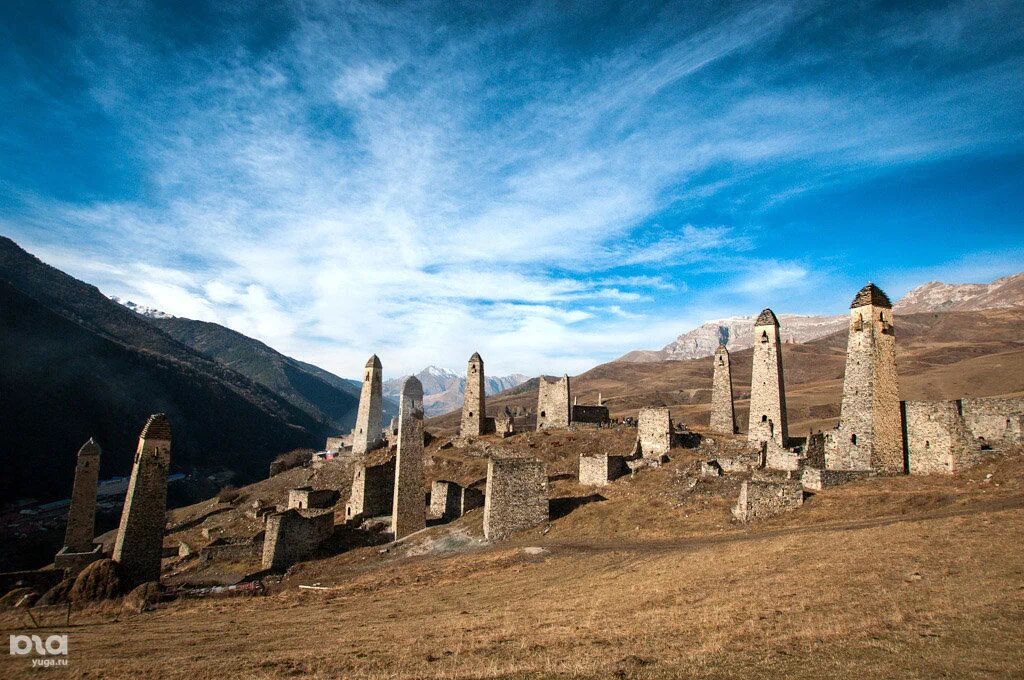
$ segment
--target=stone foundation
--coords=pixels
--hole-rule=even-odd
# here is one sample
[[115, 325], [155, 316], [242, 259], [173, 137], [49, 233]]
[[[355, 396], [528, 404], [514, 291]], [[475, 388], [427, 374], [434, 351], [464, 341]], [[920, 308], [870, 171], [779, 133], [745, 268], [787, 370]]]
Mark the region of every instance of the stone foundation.
[[303, 510], [292, 509], [267, 516], [262, 556], [262, 569], [282, 571], [296, 563], [310, 557], [333, 532], [334, 514], [332, 510]]
[[804, 468], [801, 478], [801, 482], [804, 489], [818, 491], [828, 487], [833, 487], [875, 475], [873, 471], [857, 471], [835, 470], [812, 468]]
[[744, 522], [771, 517], [788, 511], [803, 505], [803, 489], [801, 483], [795, 480], [775, 481], [751, 481], [743, 481], [737, 504], [733, 510], [733, 515], [739, 520]]
[[638, 438], [640, 445], [640, 452], [646, 458], [658, 458], [669, 453], [671, 447], [672, 427], [670, 411], [666, 408], [647, 408], [639, 410], [638, 421]]
[[978, 463], [981, 455], [979, 445], [966, 426], [962, 403], [958, 401], [918, 402], [906, 401], [901, 404], [904, 418], [905, 438], [905, 456], [910, 474], [952, 474]]

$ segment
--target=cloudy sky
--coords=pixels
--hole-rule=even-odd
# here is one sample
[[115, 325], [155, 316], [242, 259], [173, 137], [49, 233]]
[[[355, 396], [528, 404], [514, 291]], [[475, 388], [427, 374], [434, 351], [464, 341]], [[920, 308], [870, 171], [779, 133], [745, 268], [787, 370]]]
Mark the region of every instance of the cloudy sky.
[[490, 373], [574, 373], [633, 349], [660, 347], [701, 321], [773, 308], [784, 313], [836, 313], [869, 278], [896, 296], [927, 280], [982, 281], [1024, 269], [1024, 4], [1020, 0], [952, 3], [629, 3], [280, 2], [245, 11], [228, 2], [49, 2], [8, 0], [0, 8], [0, 230], [46, 261], [115, 295], [177, 315], [222, 323], [344, 376], [356, 375], [369, 353], [377, 351], [392, 376], [434, 364], [462, 371], [471, 352], [481, 351]]

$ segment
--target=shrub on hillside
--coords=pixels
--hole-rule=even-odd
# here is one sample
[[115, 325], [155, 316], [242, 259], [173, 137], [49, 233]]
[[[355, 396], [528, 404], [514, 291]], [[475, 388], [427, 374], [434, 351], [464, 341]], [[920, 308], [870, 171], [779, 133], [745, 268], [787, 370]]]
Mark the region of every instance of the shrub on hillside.
[[271, 477], [293, 468], [304, 466], [311, 461], [314, 452], [310, 449], [295, 449], [276, 457], [270, 466], [269, 474]]
[[44, 593], [39, 599], [36, 604], [38, 606], [43, 606], [63, 604], [68, 601], [70, 593], [73, 583], [72, 579], [67, 578], [62, 580]]
[[122, 594], [122, 585], [119, 565], [111, 559], [102, 559], [88, 565], [76, 578], [70, 592], [70, 599], [76, 606], [116, 597]]
[[232, 503], [239, 499], [240, 493], [239, 489], [232, 484], [221, 489], [217, 496], [218, 502], [223, 503]]

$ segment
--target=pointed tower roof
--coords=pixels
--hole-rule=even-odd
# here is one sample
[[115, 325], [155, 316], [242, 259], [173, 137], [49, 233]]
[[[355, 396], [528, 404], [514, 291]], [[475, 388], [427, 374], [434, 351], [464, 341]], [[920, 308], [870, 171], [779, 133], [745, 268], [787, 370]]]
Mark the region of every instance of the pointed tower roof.
[[169, 441], [171, 440], [171, 433], [169, 421], [164, 413], [158, 413], [150, 416], [139, 438]]
[[772, 325], [778, 327], [780, 324], [775, 314], [770, 308], [766, 308], [760, 313], [755, 322], [755, 326]]
[[727, 348], [725, 344], [720, 344], [716, 350], [715, 353], [716, 355], [727, 354], [729, 353]]
[[367, 368], [376, 368], [378, 369], [382, 367], [382, 365], [377, 355], [373, 354], [368, 360], [365, 366]]
[[474, 352], [472, 356], [470, 357], [469, 361], [472, 362], [481, 362], [482, 364], [482, 358], [478, 352]]
[[879, 288], [869, 281], [857, 294], [851, 304], [851, 308], [869, 305], [886, 308], [892, 308], [892, 303], [886, 294]]
[[93, 438], [90, 438], [80, 449], [77, 456], [88, 455], [93, 455], [98, 456], [101, 452], [100, 448]]

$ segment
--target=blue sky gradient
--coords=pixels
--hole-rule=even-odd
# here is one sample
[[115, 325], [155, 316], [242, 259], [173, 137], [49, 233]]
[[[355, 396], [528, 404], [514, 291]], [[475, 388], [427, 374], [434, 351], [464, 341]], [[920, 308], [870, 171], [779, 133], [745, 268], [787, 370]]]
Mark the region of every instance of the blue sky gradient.
[[895, 297], [928, 280], [983, 281], [1024, 269], [1024, 4], [1018, 2], [692, 3], [263, 3], [248, 11], [213, 2], [13, 2], [0, 5], [0, 230], [45, 260], [113, 294], [178, 315], [220, 322], [342, 375], [354, 374], [373, 351], [393, 376], [431, 363], [461, 370], [472, 351], [480, 350], [491, 373], [575, 373], [634, 348], [658, 348], [704, 320], [759, 312], [836, 313], [869, 278]]

